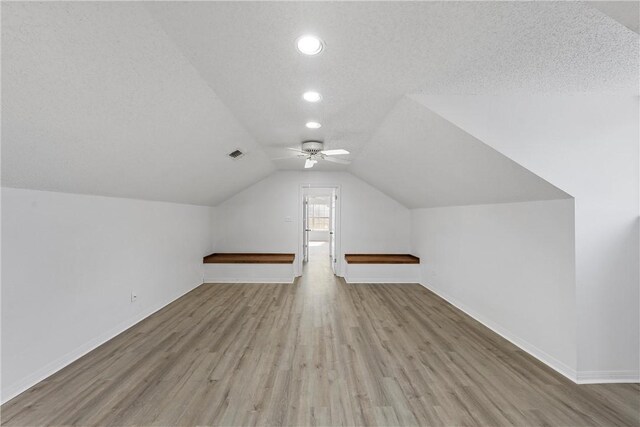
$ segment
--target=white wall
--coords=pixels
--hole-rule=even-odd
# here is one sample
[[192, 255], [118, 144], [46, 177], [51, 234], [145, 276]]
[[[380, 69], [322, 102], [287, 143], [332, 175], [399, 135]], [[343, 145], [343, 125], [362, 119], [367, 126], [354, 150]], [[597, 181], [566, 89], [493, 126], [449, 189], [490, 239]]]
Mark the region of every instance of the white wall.
[[[210, 225], [210, 208], [197, 206], [114, 198], [2, 188], [2, 402], [7, 400], [168, 303], [202, 283], [202, 256], [211, 250]], [[131, 290], [137, 292], [138, 301], [130, 303]]]
[[258, 283], [262, 284], [267, 283], [293, 283], [296, 277], [294, 264], [263, 264], [241, 263], [232, 263], [228, 264], [222, 263], [206, 263], [204, 266], [203, 283]]
[[349, 264], [345, 263], [343, 271], [346, 283], [413, 283], [411, 284], [420, 283], [421, 269], [419, 264]]
[[209, 221], [210, 237], [209, 252], [214, 253], [218, 245], [219, 237], [221, 231], [218, 208], [214, 207], [209, 207]]
[[640, 381], [640, 252], [639, 229], [640, 201], [639, 98], [635, 96], [576, 94], [566, 95], [488, 96], [423, 96], [419, 101], [538, 175], [575, 197], [577, 318], [578, 332], [578, 368], [580, 381]]
[[341, 185], [341, 244], [343, 253], [407, 253], [410, 249], [410, 213], [407, 208], [351, 174], [342, 172], [289, 172], [277, 172], [217, 206], [217, 214], [220, 222], [219, 239], [217, 243], [217, 252], [298, 252], [298, 228], [302, 227], [300, 215], [300, 184], [322, 185]]
[[421, 283], [575, 381], [576, 361], [576, 347], [574, 253], [574, 212], [573, 199], [501, 204], [421, 209], [412, 210], [412, 238], [413, 252], [421, 258]]

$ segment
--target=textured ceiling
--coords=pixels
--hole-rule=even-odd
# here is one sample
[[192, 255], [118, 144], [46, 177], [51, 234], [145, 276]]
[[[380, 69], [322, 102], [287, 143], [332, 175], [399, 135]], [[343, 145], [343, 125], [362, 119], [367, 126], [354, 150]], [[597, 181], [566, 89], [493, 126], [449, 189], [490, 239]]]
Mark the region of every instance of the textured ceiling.
[[[213, 205], [277, 169], [302, 169], [303, 162], [297, 159], [269, 161], [306, 139], [323, 139], [328, 148], [347, 148], [356, 163], [347, 169], [375, 184], [384, 170], [394, 180], [401, 175], [405, 186], [425, 178], [421, 172], [408, 173], [406, 164], [386, 157], [400, 146], [411, 152], [420, 151], [423, 139], [442, 145], [451, 132], [451, 124], [423, 108], [411, 117], [424, 123], [405, 123], [417, 132], [415, 136], [393, 124], [400, 119], [397, 109], [410, 104], [405, 95], [514, 94], [591, 92], [638, 95], [638, 35], [613, 17], [626, 7], [602, 8], [579, 2], [108, 2], [2, 3], [2, 185]], [[487, 178], [480, 169], [467, 168], [480, 174], [476, 182], [488, 186], [472, 193], [445, 180], [427, 182], [431, 192], [415, 202], [397, 190], [387, 189], [388, 194], [410, 205], [483, 203], [475, 194], [487, 195], [484, 202], [558, 196], [543, 180], [534, 186], [520, 169], [498, 168], [524, 186], [516, 190]], [[295, 38], [306, 32], [317, 33], [326, 42], [326, 50], [316, 57], [301, 56], [295, 49]], [[500, 153], [482, 150], [479, 139], [467, 145], [479, 156], [495, 157], [488, 162], [507, 165]], [[305, 104], [299, 96], [307, 89], [319, 90], [325, 98], [321, 104]], [[239, 161], [230, 161], [224, 154], [241, 147], [250, 153]], [[320, 130], [306, 130], [303, 123], [312, 119], [324, 124]], [[315, 170], [341, 170], [344, 165], [317, 164]], [[398, 131], [397, 138], [382, 138], [384, 127]], [[459, 163], [440, 150], [452, 167]], [[469, 155], [464, 151], [454, 151], [467, 162]], [[444, 190], [461, 192], [443, 196]]]
[[[2, 184], [8, 186], [210, 205], [215, 204], [272, 172], [273, 166], [263, 151], [171, 42], [158, 25], [138, 3], [7, 3], [2, 4]], [[239, 147], [248, 151], [247, 157], [237, 161], [227, 158], [225, 154]]]
[[[346, 148], [355, 154], [368, 141], [380, 122], [401, 97], [408, 93], [456, 93], [609, 91], [637, 93], [637, 36], [596, 9], [573, 2], [194, 2], [151, 2], [147, 7], [204, 78], [259, 142], [268, 148], [294, 146], [305, 139], [323, 138], [330, 147]], [[327, 44], [321, 55], [311, 57], [300, 55], [294, 47], [295, 38], [304, 33], [319, 34]], [[308, 105], [299, 98], [309, 87], [318, 90], [325, 96], [322, 104]], [[318, 119], [325, 125], [319, 130], [308, 131], [303, 125], [308, 119]], [[281, 163], [278, 168], [300, 167], [301, 163]], [[280, 157], [283, 151], [269, 150], [271, 157]]]

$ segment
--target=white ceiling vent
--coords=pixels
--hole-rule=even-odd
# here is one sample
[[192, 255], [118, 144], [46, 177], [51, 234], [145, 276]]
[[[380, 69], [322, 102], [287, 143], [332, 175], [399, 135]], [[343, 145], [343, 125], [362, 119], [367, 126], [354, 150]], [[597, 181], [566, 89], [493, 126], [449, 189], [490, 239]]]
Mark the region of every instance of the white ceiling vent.
[[244, 152], [239, 149], [237, 149], [232, 152], [228, 154], [228, 157], [234, 160], [235, 160], [239, 159], [245, 155], [245, 152]]

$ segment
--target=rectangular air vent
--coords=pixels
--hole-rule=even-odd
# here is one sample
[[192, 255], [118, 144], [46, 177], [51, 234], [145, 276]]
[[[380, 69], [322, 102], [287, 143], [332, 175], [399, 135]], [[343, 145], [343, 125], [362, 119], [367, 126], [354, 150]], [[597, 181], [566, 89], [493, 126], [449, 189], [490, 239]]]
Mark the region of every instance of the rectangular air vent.
[[240, 158], [244, 156], [245, 154], [245, 153], [238, 149], [228, 154], [228, 157], [235, 160]]

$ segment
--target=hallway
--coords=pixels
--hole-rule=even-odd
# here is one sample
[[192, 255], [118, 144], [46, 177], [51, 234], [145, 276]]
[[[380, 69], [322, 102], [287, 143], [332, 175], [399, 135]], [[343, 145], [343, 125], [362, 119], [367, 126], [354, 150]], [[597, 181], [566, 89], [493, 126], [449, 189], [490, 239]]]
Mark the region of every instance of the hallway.
[[322, 257], [325, 245], [316, 247], [302, 277], [294, 284], [204, 284], [1, 407], [3, 425], [269, 425], [273, 426], [340, 425], [380, 426], [403, 425], [639, 425], [638, 385], [585, 385], [577, 386], [473, 320], [419, 285], [370, 284], [350, 285], [330, 273], [328, 257]]
[[329, 267], [329, 242], [323, 241], [309, 241], [309, 263], [316, 265], [317, 264], [322, 264]]

